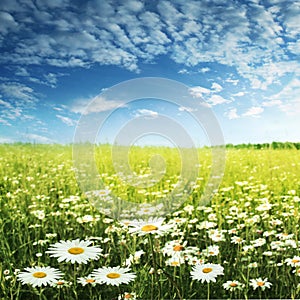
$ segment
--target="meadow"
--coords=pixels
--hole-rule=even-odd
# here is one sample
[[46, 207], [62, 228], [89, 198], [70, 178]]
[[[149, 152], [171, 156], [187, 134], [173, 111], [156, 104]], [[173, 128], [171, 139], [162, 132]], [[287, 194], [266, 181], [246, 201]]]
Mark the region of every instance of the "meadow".
[[[118, 176], [109, 157], [109, 152], [104, 146], [96, 151], [102, 158], [98, 163], [99, 173], [104, 185], [103, 190], [94, 193], [108, 202], [112, 194], [117, 194], [130, 200], [145, 203], [145, 209], [134, 213], [143, 220], [133, 220], [128, 210], [122, 219], [114, 219], [95, 208], [78, 185], [74, 171], [71, 146], [17, 144], [13, 145], [0, 145], [0, 258], [0, 299], [59, 299], [63, 300], [82, 299], [289, 299], [300, 298], [300, 236], [299, 232], [300, 186], [300, 151], [296, 149], [227, 149], [225, 171], [220, 186], [208, 205], [202, 205], [200, 200], [209, 176], [211, 160], [209, 148], [199, 149], [201, 170], [186, 201], [177, 209], [164, 217], [147, 219], [147, 210], [152, 210], [151, 201], [164, 198], [178, 179], [178, 155], [172, 149], [164, 148], [158, 149], [167, 159], [167, 171], [159, 183], [147, 188], [135, 188]], [[142, 177], [149, 171], [148, 158], [156, 149], [133, 148], [130, 158], [134, 172]]]

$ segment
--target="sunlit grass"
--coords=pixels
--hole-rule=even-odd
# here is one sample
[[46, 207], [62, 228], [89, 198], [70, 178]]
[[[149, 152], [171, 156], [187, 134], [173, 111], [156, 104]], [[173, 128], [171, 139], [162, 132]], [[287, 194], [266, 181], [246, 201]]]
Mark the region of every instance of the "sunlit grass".
[[[300, 297], [298, 257], [300, 253], [299, 234], [300, 152], [294, 149], [284, 150], [263, 149], [259, 150], [231, 149], [226, 152], [226, 168], [220, 187], [208, 206], [200, 206], [199, 201], [210, 176], [211, 160], [210, 149], [199, 149], [199, 173], [194, 183], [188, 201], [166, 218], [162, 225], [169, 229], [160, 236], [146, 234], [130, 233], [130, 228], [116, 220], [104, 215], [92, 206], [79, 188], [73, 168], [72, 147], [55, 145], [1, 145], [0, 150], [0, 213], [0, 248], [1, 262], [0, 267], [1, 299], [109, 299], [125, 297], [125, 292], [140, 299], [181, 299], [216, 298], [220, 299], [237, 298], [276, 298], [287, 299]], [[109, 148], [102, 146], [96, 150], [98, 170], [105, 187], [115, 194], [137, 203], [151, 203], [169, 192], [180, 174], [180, 155], [176, 149], [151, 147], [130, 149], [128, 160], [133, 171], [141, 178], [147, 178], [153, 169], [158, 170], [163, 166], [165, 170], [158, 182], [149, 187], [139, 185], [132, 187], [115, 169]], [[77, 239], [89, 240], [102, 249], [100, 257], [85, 264], [60, 262], [46, 253], [50, 245], [57, 242]], [[34, 288], [30, 285], [22, 285], [16, 276], [18, 270], [35, 266], [50, 266], [64, 272], [64, 284]], [[138, 276], [127, 284], [113, 286], [102, 283], [82, 285], [77, 279], [89, 276], [95, 269], [117, 266], [127, 267]], [[218, 264], [224, 268], [224, 275], [216, 276], [216, 282], [204, 283], [192, 279], [190, 272], [195, 262]], [[254, 288], [252, 282], [260, 278], [273, 284], [267, 288]], [[223, 284], [229, 281], [238, 281], [241, 285], [236, 289], [224, 289]], [[177, 241], [177, 249], [169, 249], [172, 241]], [[161, 161], [157, 154], [166, 160], [164, 167]]]

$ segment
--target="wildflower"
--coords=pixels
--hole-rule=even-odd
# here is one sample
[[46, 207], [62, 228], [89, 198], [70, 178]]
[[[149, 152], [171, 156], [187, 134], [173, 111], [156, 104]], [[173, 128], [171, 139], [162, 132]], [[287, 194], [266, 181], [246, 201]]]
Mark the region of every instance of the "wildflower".
[[170, 256], [179, 255], [183, 254], [184, 250], [186, 249], [187, 241], [182, 242], [179, 240], [176, 240], [172, 241], [168, 241], [165, 245], [162, 250], [163, 254], [166, 255]]
[[50, 246], [49, 250], [45, 252], [51, 254], [50, 257], [57, 257], [59, 262], [65, 261], [73, 263], [77, 262], [78, 263], [87, 263], [90, 259], [95, 260], [99, 259], [99, 255], [102, 251], [102, 249], [94, 246], [88, 246], [93, 242], [89, 241], [81, 241], [77, 240], [67, 241], [61, 241]]
[[209, 233], [209, 237], [213, 240], [212, 241], [216, 242], [225, 241], [225, 237], [223, 233], [223, 231], [220, 231], [216, 229], [217, 230], [209, 230], [208, 235]]
[[136, 293], [132, 293], [132, 292], [130, 293], [126, 292], [123, 294], [118, 296], [118, 300], [125, 300], [130, 299], [134, 300], [137, 299]]
[[52, 284], [58, 280], [63, 274], [57, 269], [49, 267], [33, 267], [31, 268], [29, 267], [24, 269], [27, 271], [21, 272], [17, 275], [18, 280], [19, 280], [24, 284], [30, 284], [34, 287], [39, 286], [45, 286], [49, 284]]
[[203, 250], [203, 254], [207, 256], [217, 256], [219, 253], [219, 246], [209, 246], [207, 249]]
[[237, 290], [241, 290], [243, 289], [245, 285], [239, 282], [240, 281], [233, 280], [235, 281], [227, 281], [227, 282], [223, 284], [223, 288], [232, 292], [233, 291]]
[[131, 224], [134, 227], [129, 229], [129, 233], [138, 233], [139, 235], [154, 234], [161, 235], [172, 228], [172, 226], [168, 224], [163, 225], [162, 223], [164, 222], [164, 218], [151, 218], [147, 221], [136, 221]]
[[104, 267], [97, 269], [92, 272], [90, 276], [95, 279], [97, 283], [111, 285], [115, 285], [117, 286], [123, 283], [127, 284], [135, 278], [137, 276], [133, 273], [127, 273], [131, 270], [128, 268], [122, 268], [118, 266], [116, 267]]
[[179, 266], [185, 262], [184, 258], [180, 256], [176, 255], [177, 256], [173, 256], [167, 259], [165, 263], [166, 263], [167, 266], [171, 266], [175, 267]]
[[270, 288], [272, 284], [273, 283], [268, 282], [268, 278], [262, 279], [263, 278], [259, 278], [255, 279], [251, 279], [250, 281], [250, 284], [253, 288], [255, 291], [257, 288], [261, 288], [263, 290], [267, 289], [265, 288]]
[[206, 281], [206, 282], [210, 282], [211, 281], [216, 282], [216, 277], [219, 275], [223, 275], [223, 271], [224, 269], [221, 265], [208, 263], [209, 264], [199, 264], [194, 266], [191, 272], [191, 275], [192, 279], [197, 280], [202, 282], [202, 283]]
[[248, 268], [257, 268], [258, 267], [258, 263], [256, 262], [252, 262], [254, 263], [249, 263]]
[[87, 276], [89, 277], [81, 277], [77, 279], [77, 282], [81, 284], [83, 286], [88, 285], [95, 286], [97, 283], [95, 278], [93, 277]]
[[241, 238], [237, 236], [233, 236], [232, 238], [231, 236], [231, 243], [237, 244], [241, 244], [242, 243], [246, 241]]
[[293, 274], [294, 273], [298, 276], [300, 276], [300, 268], [298, 269], [293, 270]]
[[62, 279], [58, 279], [57, 281], [52, 283], [51, 286], [54, 287], [59, 288], [68, 287], [73, 284], [71, 283], [73, 282], [69, 282]]
[[291, 259], [292, 258], [287, 258], [285, 261], [287, 265], [294, 267], [300, 267], [300, 258], [299, 256], [295, 256]]

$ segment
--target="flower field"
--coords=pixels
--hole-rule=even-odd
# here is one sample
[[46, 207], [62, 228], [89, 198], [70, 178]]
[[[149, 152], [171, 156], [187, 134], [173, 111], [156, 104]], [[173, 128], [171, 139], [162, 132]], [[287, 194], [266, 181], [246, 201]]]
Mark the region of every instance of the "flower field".
[[[145, 209], [137, 212], [132, 219], [129, 211], [116, 221], [91, 205], [86, 196], [79, 188], [74, 171], [71, 146], [49, 145], [0, 145], [0, 228], [1, 232], [0, 247], [0, 272], [1, 280], [0, 299], [145, 299], [300, 299], [300, 236], [299, 232], [300, 186], [300, 151], [293, 149], [230, 149], [226, 151], [226, 165], [222, 182], [208, 205], [202, 205], [200, 199], [210, 172], [210, 149], [199, 149], [201, 171], [187, 200], [176, 210], [164, 217], [147, 217], [147, 209], [154, 209], [149, 203], [158, 198], [162, 199], [168, 194], [178, 175], [177, 156], [172, 149], [159, 149], [168, 157], [167, 170], [160, 183], [147, 188], [135, 189], [121, 180], [116, 173], [107, 155], [107, 164], [99, 164], [99, 173], [105, 185], [104, 189], [97, 192], [108, 201], [111, 193], [126, 196], [131, 201], [145, 202]], [[142, 177], [148, 172], [147, 159], [152, 149], [144, 148], [132, 153], [133, 170]], [[106, 148], [98, 150], [103, 159]]]

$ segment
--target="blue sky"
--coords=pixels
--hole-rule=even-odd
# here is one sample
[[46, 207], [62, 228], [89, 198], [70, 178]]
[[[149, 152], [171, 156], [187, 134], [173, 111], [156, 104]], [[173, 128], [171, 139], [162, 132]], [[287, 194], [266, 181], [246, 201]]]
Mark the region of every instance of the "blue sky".
[[[175, 80], [187, 85], [194, 101], [204, 101], [214, 113], [222, 130], [225, 143], [285, 141], [299, 141], [300, 115], [300, 2], [275, 0], [261, 1], [234, 1], [230, 0], [200, 1], [165, 0], [143, 1], [134, 0], [118, 1], [97, 0], [93, 1], [49, 0], [0, 0], [0, 69], [0, 142], [70, 143], [73, 139], [77, 123], [88, 104], [103, 91], [126, 80], [144, 77], [161, 77]], [[135, 112], [129, 114], [127, 109], [119, 111], [120, 116], [110, 120], [111, 127], [103, 133], [103, 140], [110, 138], [104, 135], [118, 132], [119, 120], [127, 121], [137, 116], [156, 118], [161, 112], [160, 108], [142, 100], [139, 105], [132, 108]], [[191, 136], [204, 135], [186, 120], [187, 130]], [[114, 109], [114, 102], [103, 101], [101, 111]]]

